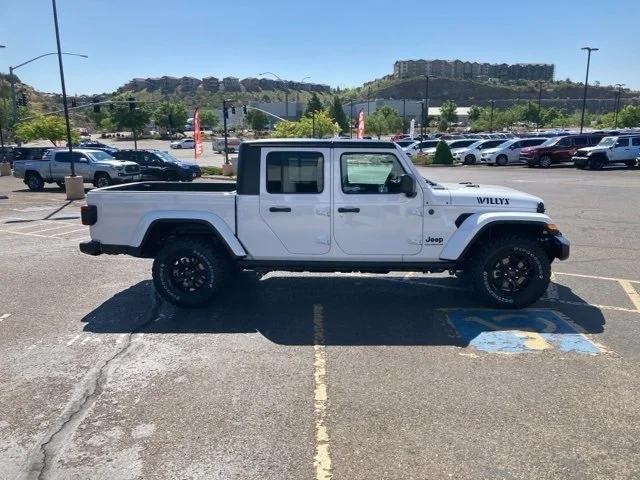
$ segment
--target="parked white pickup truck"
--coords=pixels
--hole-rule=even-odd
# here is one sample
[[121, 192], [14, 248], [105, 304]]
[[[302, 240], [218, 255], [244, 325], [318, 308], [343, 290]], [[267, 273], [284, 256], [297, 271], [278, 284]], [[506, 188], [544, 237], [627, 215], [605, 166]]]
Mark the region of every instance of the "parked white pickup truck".
[[464, 273], [483, 302], [502, 307], [519, 308], [537, 301], [548, 287], [551, 261], [569, 257], [569, 243], [545, 213], [544, 203], [539, 198], [512, 189], [471, 183], [441, 184], [423, 178], [402, 150], [392, 142], [337, 140], [270, 140], [247, 141], [240, 146], [237, 183], [137, 183], [91, 190], [82, 211], [82, 222], [90, 227], [91, 241], [79, 244], [81, 251], [89, 255], [124, 254], [154, 259], [153, 278], [157, 290], [168, 301], [183, 307], [198, 307], [211, 302], [233, 272], [242, 269], [304, 271], [349, 271], [372, 272], [407, 271]]
[[[76, 175], [82, 176], [85, 183], [91, 183], [98, 187], [104, 187], [115, 184], [142, 180], [139, 165], [131, 161], [117, 160], [109, 154], [100, 150], [84, 149], [73, 149], [73, 156]], [[71, 154], [67, 149], [53, 149], [46, 152], [41, 160], [15, 161], [13, 167], [15, 177], [24, 179], [24, 183], [33, 191], [41, 191], [46, 183], [55, 183], [62, 188], [64, 187], [64, 178], [72, 173], [70, 164]]]

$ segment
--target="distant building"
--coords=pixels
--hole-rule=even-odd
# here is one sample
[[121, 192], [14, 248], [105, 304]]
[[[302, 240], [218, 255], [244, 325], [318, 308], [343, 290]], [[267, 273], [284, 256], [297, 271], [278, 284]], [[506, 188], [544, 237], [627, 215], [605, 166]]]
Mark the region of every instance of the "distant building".
[[457, 60], [420, 60], [399, 60], [394, 63], [394, 78], [410, 78], [420, 76], [429, 75], [442, 78], [469, 79], [485, 76], [507, 80], [538, 80], [553, 81], [555, 66], [551, 64], [533, 63], [519, 63], [511, 65], [505, 63], [499, 64], [482, 63]]

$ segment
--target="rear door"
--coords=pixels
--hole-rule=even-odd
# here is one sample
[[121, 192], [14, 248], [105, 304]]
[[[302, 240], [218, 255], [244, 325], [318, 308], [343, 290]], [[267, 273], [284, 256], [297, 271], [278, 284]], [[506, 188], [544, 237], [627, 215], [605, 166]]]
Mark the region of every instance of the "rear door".
[[325, 255], [331, 249], [331, 190], [330, 186], [331, 172], [331, 150], [327, 148], [310, 148], [261, 148], [260, 216], [289, 253], [300, 255]]
[[640, 136], [636, 136], [638, 137], [632, 137], [631, 140], [631, 150], [632, 156], [629, 160], [634, 160], [640, 156]]
[[573, 144], [573, 139], [570, 137], [566, 137], [559, 140], [551, 154], [552, 160], [556, 163], [568, 162], [572, 157], [575, 150]]
[[417, 255], [422, 250], [423, 216], [423, 191], [418, 187], [415, 197], [408, 197], [400, 191], [400, 177], [406, 172], [394, 151], [377, 150], [363, 151], [344, 150], [336, 148], [334, 152], [334, 194], [333, 219], [334, 237], [338, 247], [347, 255], [368, 256], [374, 255], [383, 256], [390, 260], [400, 260], [402, 255]]

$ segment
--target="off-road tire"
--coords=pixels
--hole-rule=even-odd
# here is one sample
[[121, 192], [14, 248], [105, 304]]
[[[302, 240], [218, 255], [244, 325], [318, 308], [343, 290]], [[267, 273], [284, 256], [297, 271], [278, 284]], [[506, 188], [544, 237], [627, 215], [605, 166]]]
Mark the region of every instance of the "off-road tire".
[[30, 191], [43, 191], [45, 183], [41, 176], [37, 173], [31, 172], [25, 176], [25, 182]]
[[595, 156], [591, 158], [590, 158], [588, 162], [589, 169], [592, 170], [601, 170], [604, 166], [606, 162], [604, 158], [600, 156]]
[[539, 160], [538, 165], [543, 168], [547, 168], [551, 167], [552, 163], [552, 158], [548, 155], [542, 155]]
[[[523, 308], [539, 300], [546, 291], [550, 281], [551, 261], [548, 255], [536, 241], [528, 237], [516, 235], [499, 238], [475, 250], [470, 259], [470, 269], [471, 284], [478, 299], [484, 303], [495, 307], [512, 309]], [[519, 258], [526, 262], [529, 272], [526, 282], [521, 290], [513, 292], [505, 292], [497, 288], [493, 282], [498, 281], [494, 274], [496, 266], [506, 258], [512, 256]]]
[[496, 159], [496, 165], [501, 166], [507, 166], [509, 162], [507, 156], [503, 154], [500, 154]]
[[[232, 270], [232, 264], [226, 252], [217, 250], [213, 244], [203, 239], [184, 237], [177, 237], [168, 241], [155, 257], [152, 270], [153, 279], [156, 290], [167, 301], [177, 306], [185, 308], [197, 308], [206, 306], [214, 300], [216, 294], [226, 285]], [[197, 282], [199, 286], [189, 285], [181, 282], [188, 282], [193, 280], [193, 274], [188, 277], [182, 276], [180, 271], [186, 265], [187, 269], [191, 264], [197, 275], [201, 275]]]
[[101, 188], [109, 186], [113, 183], [109, 175], [105, 173], [99, 173], [95, 175], [94, 182], [94, 186], [97, 188]]

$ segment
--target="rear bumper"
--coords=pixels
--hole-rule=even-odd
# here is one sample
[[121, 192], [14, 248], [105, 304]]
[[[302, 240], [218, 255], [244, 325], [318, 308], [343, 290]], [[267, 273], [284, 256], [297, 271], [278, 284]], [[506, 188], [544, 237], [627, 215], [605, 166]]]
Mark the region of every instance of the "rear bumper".
[[134, 247], [123, 245], [111, 245], [103, 244], [100, 242], [91, 240], [93, 241], [83, 242], [79, 244], [80, 251], [85, 254], [93, 256], [97, 256], [103, 254], [115, 255], [120, 254], [124, 254], [138, 257], [140, 254], [140, 250], [138, 247]]
[[565, 237], [560, 235], [551, 237], [550, 242], [550, 246], [552, 255], [560, 260], [565, 260], [569, 258], [570, 252], [570, 241]]

